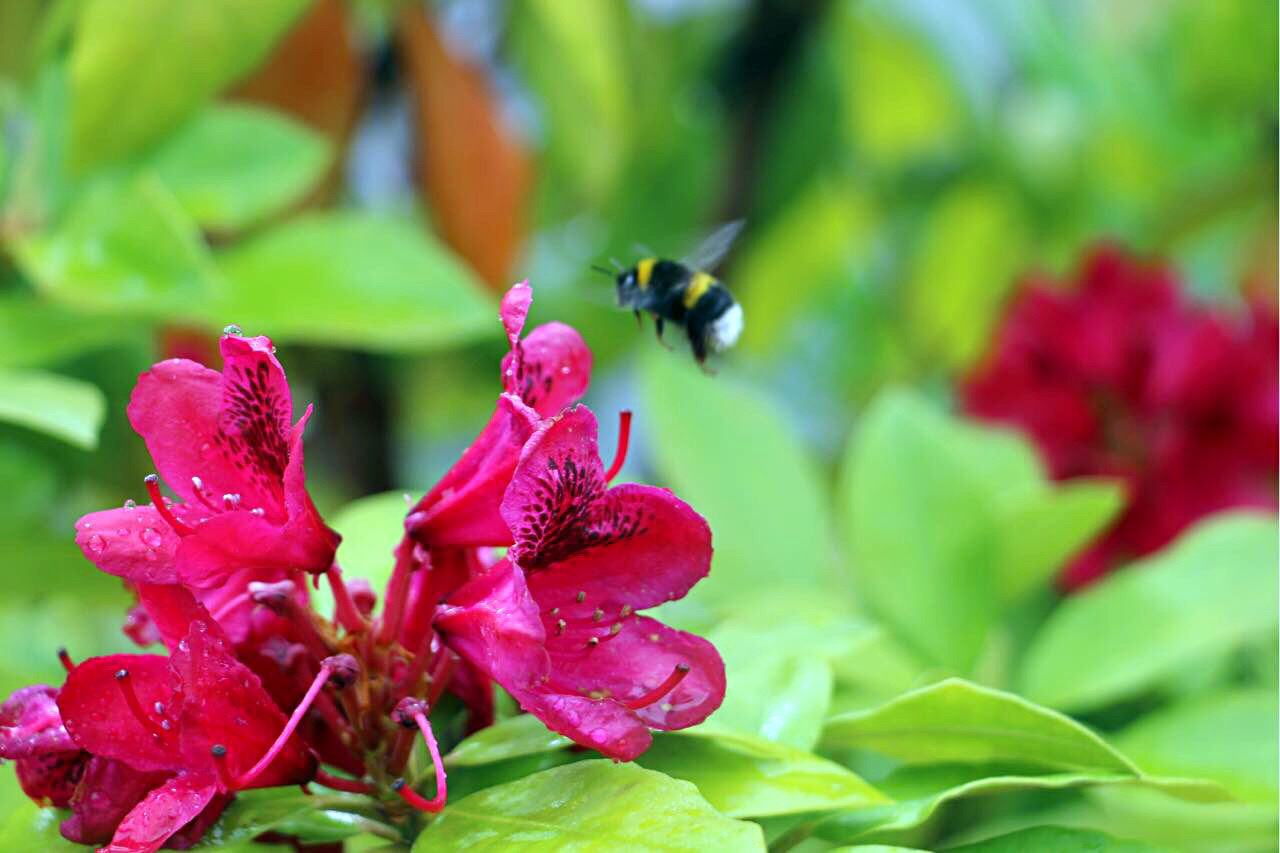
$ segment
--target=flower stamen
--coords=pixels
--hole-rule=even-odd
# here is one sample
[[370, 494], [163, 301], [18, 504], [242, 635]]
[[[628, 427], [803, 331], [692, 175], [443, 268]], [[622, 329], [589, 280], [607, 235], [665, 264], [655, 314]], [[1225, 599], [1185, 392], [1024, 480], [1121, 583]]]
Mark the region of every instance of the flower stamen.
[[126, 704], [139, 723], [155, 737], [160, 740], [166, 739], [167, 731], [149, 715], [144, 710], [134, 688], [127, 669], [122, 668], [115, 673], [116, 680], [125, 700]]
[[214, 762], [216, 773], [220, 787], [226, 792], [234, 791], [234, 781], [229, 769], [227, 761], [227, 748], [221, 744], [216, 744], [211, 747], [211, 752]]
[[68, 673], [70, 673], [74, 667], [74, 663], [65, 647], [59, 647], [57, 650], [57, 656], [61, 664]]
[[183, 536], [191, 535], [194, 530], [178, 519], [174, 514], [160, 491], [159, 486], [158, 475], [151, 474], [144, 477], [144, 484], [147, 491], [157, 512], [161, 517], [178, 535]]
[[290, 717], [277, 739], [253, 767], [235, 780], [235, 789], [243, 789], [249, 786], [267, 767], [281, 751], [322, 689], [328, 681], [335, 667], [330, 662], [330, 658], [321, 663], [320, 669], [305, 695]]
[[406, 784], [402, 778], [396, 780], [392, 787], [408, 804], [422, 811], [436, 813], [444, 809], [447, 798], [446, 774], [434, 734], [426, 714], [429, 708], [424, 700], [406, 697], [398, 703], [392, 713], [393, 720], [407, 728], [411, 728], [415, 725], [421, 730], [434, 766], [436, 779], [436, 795], [428, 801]]
[[632, 412], [628, 410], [622, 410], [619, 414], [619, 428], [618, 441], [614, 459], [610, 467], [604, 476], [604, 483], [608, 483], [620, 472], [625, 462], [629, 444], [629, 435], [632, 416]]
[[687, 663], [680, 663], [675, 666], [672, 672], [664, 682], [652, 690], [647, 692], [639, 697], [622, 701], [623, 705], [631, 710], [640, 710], [657, 702], [669, 693], [687, 676], [691, 669]]

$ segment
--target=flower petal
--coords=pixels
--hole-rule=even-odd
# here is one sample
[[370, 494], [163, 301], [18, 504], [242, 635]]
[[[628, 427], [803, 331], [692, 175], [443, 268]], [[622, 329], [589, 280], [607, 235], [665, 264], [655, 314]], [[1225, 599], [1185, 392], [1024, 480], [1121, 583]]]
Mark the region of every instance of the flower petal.
[[191, 535], [183, 537], [177, 549], [175, 560], [178, 578], [182, 583], [195, 587], [209, 587], [226, 582], [232, 573], [245, 569], [267, 571], [286, 570], [310, 566], [315, 553], [308, 543], [289, 538], [284, 527], [270, 519], [244, 510], [238, 510], [211, 517], [199, 525]]
[[60, 832], [66, 839], [81, 844], [96, 845], [108, 842], [126, 815], [151, 791], [168, 779], [168, 774], [139, 771], [122, 762], [101, 756], [93, 756], [88, 760], [78, 787], [70, 802], [72, 813], [60, 826]]
[[288, 520], [283, 535], [294, 544], [292, 550], [302, 555], [297, 567], [315, 573], [325, 572], [332, 563], [341, 536], [326, 525], [315, 507], [305, 486], [303, 435], [305, 427], [314, 411], [310, 404], [290, 433], [289, 456], [283, 478], [285, 502]]
[[153, 790], [120, 823], [110, 844], [100, 849], [97, 853], [153, 853], [181, 828], [201, 814], [217, 794], [217, 786], [213, 776], [202, 774], [183, 774], [172, 778]]
[[24, 793], [38, 804], [64, 808], [68, 806], [74, 794], [85, 763], [89, 758], [89, 753], [74, 748], [70, 751], [47, 752], [15, 760], [15, 774]]
[[[681, 729], [700, 723], [723, 702], [726, 682], [723, 662], [712, 644], [701, 637], [673, 629], [651, 618], [634, 616], [624, 620], [617, 634], [599, 630], [596, 623], [569, 625], [561, 635], [549, 635], [547, 647], [552, 663], [552, 680], [549, 686], [569, 693], [588, 694], [594, 691], [606, 691], [610, 699], [621, 702], [650, 697], [653, 701], [633, 711], [649, 727], [664, 729]], [[690, 671], [668, 692], [659, 696], [652, 693], [669, 679], [680, 665], [688, 666]], [[599, 639], [593, 646], [585, 642], [585, 636], [592, 630]]]
[[157, 655], [114, 655], [87, 659], [73, 669], [59, 693], [57, 703], [66, 729], [76, 744], [92, 753], [120, 760], [141, 771], [182, 770], [183, 761], [176, 748], [176, 730], [173, 744], [162, 743], [132, 712], [116, 673], [127, 670], [129, 683], [136, 694], [141, 708], [149, 714], [158, 702], [169, 715], [174, 703], [174, 677], [167, 658]]
[[48, 685], [35, 685], [16, 690], [0, 707], [0, 758], [17, 759], [49, 752], [74, 751], [79, 749], [65, 729], [56, 702], [58, 690]]
[[514, 696], [524, 709], [537, 717], [551, 729], [572, 739], [577, 743], [620, 761], [632, 760], [644, 752], [652, 742], [652, 734], [636, 715], [614, 702], [593, 700], [585, 697], [559, 694], [547, 691], [530, 690], [513, 692]]
[[500, 307], [500, 317], [511, 347], [515, 350], [524, 326], [532, 299], [532, 290], [527, 280], [515, 284], [504, 294]]
[[582, 397], [590, 382], [593, 358], [591, 351], [577, 331], [568, 325], [554, 322], [538, 326], [519, 344], [520, 364], [515, 366], [516, 351], [504, 357], [502, 367], [504, 377], [514, 370], [514, 378], [507, 386], [507, 391], [517, 391], [522, 400], [544, 418], [553, 416]]
[[498, 508], [524, 446], [536, 428], [539, 420], [537, 414], [513, 395], [504, 394], [499, 399], [494, 413], [481, 433], [444, 477], [415, 505], [406, 522], [406, 528], [417, 541], [431, 548], [458, 546], [507, 545], [511, 543], [511, 534]]
[[161, 517], [153, 506], [142, 505], [94, 512], [83, 517], [76, 523], [76, 542], [86, 557], [101, 570], [113, 575], [135, 581], [153, 583], [175, 583], [179, 580], [173, 559], [181, 539]]
[[485, 573], [463, 585], [437, 613], [436, 627], [450, 647], [477, 668], [509, 690], [518, 690], [540, 682], [548, 670], [548, 659], [543, 646], [545, 638], [536, 605], [529, 594], [522, 570], [503, 559]]
[[[235, 658], [225, 638], [208, 615], [192, 622], [186, 638], [173, 653], [172, 662], [184, 688], [181, 724], [181, 749], [186, 767], [215, 772], [211, 749], [216, 743], [227, 747], [226, 761], [234, 777], [248, 770], [265, 754], [285, 726], [286, 717], [273, 702], [257, 676]], [[295, 733], [268, 767], [255, 779], [253, 787], [267, 787], [305, 782], [314, 775], [315, 758]]]

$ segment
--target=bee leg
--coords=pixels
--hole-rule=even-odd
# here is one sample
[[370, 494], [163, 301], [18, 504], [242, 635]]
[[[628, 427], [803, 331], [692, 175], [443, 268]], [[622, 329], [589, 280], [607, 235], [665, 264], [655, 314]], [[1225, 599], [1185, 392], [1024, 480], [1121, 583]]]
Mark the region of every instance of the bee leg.
[[657, 340], [668, 350], [674, 350], [674, 346], [665, 341], [663, 337], [664, 327], [664, 319], [660, 316], [655, 318], [655, 328]]
[[695, 359], [701, 369], [709, 375], [714, 375], [714, 371], [707, 367], [706, 360], [708, 354], [706, 341], [704, 324], [698, 322], [692, 318], [687, 326], [688, 336]]

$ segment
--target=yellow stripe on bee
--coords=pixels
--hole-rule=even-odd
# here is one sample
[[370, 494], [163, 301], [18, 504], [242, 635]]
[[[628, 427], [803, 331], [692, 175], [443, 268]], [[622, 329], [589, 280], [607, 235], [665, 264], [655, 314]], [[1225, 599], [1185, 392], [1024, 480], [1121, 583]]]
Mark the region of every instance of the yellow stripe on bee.
[[653, 270], [657, 260], [656, 258], [649, 258], [638, 261], [636, 268], [637, 283], [641, 289], [646, 289], [650, 282]]
[[693, 274], [683, 296], [683, 304], [687, 310], [692, 310], [699, 300], [716, 282], [714, 277], [704, 272], [698, 272]]

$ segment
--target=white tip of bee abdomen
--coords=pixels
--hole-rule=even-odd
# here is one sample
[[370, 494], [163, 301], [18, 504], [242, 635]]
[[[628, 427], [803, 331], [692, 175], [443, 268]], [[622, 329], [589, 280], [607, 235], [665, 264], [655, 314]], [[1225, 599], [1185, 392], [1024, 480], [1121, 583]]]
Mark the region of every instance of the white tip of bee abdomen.
[[744, 323], [744, 316], [741, 306], [735, 303], [710, 324], [708, 331], [708, 340], [713, 351], [720, 352], [733, 346], [740, 337]]

